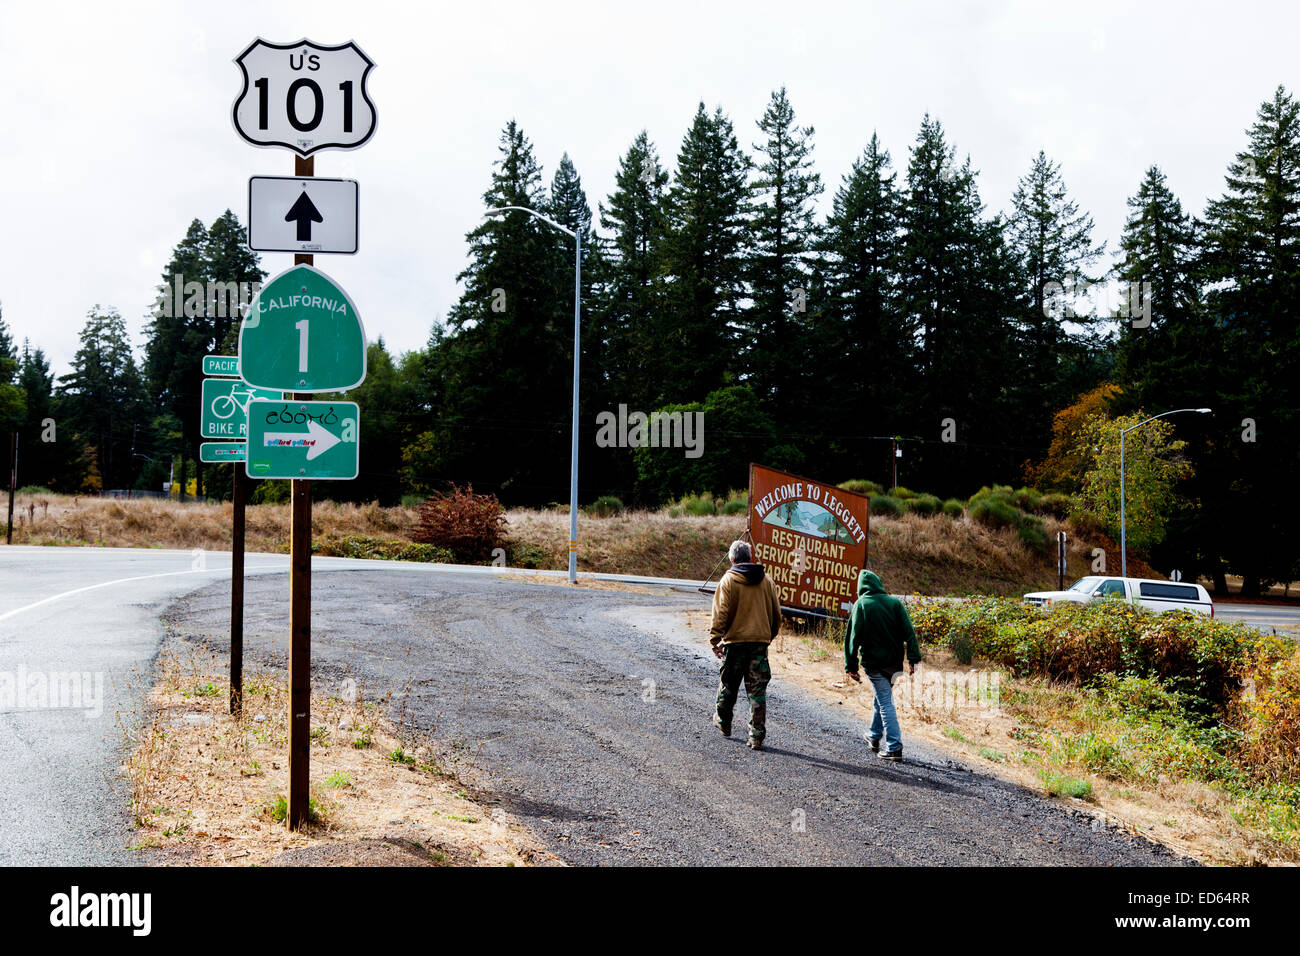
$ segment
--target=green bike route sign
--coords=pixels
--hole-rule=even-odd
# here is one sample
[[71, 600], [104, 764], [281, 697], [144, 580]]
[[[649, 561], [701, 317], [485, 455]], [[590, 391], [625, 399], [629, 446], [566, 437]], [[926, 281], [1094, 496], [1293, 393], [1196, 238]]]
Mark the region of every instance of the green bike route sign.
[[357, 477], [359, 466], [359, 407], [352, 402], [308, 401], [270, 401], [254, 400], [248, 406], [249, 436], [245, 471], [252, 478], [350, 480]]
[[274, 277], [251, 303], [239, 335], [239, 374], [251, 386], [289, 392], [321, 392], [344, 391], [360, 384], [366, 376], [366, 341], [360, 317], [348, 294], [326, 275], [310, 265], [298, 264]]
[[257, 399], [273, 400], [281, 398], [281, 391], [252, 388], [237, 378], [205, 379], [202, 384], [201, 400], [202, 406], [200, 438], [207, 439], [243, 441], [247, 436], [246, 408], [250, 400]]

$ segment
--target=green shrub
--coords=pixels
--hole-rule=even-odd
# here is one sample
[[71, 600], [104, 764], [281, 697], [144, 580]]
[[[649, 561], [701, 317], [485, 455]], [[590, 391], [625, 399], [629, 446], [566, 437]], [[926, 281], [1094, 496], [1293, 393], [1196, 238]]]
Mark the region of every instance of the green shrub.
[[1069, 516], [1073, 507], [1073, 501], [1070, 496], [1060, 493], [1049, 493], [1041, 497], [1033, 510], [1040, 515], [1053, 517], [1059, 520], [1063, 520]]
[[507, 563], [512, 567], [531, 569], [540, 569], [547, 568], [549, 564], [548, 555], [544, 549], [537, 545], [525, 543], [513, 544], [507, 542], [507, 548], [508, 558]]
[[905, 501], [915, 498], [917, 493], [903, 486], [897, 486], [889, 489], [888, 495]]
[[289, 480], [275, 479], [257, 480], [250, 499], [252, 504], [285, 504], [289, 502], [291, 493], [291, 486]]
[[29, 485], [18, 488], [15, 493], [22, 496], [48, 495], [55, 494], [48, 488], [41, 485]]
[[747, 499], [732, 499], [725, 503], [722, 513], [725, 515], [735, 515], [748, 513], [748, 503]]
[[1035, 489], [1027, 487], [1022, 487], [1014, 492], [1012, 496], [1012, 500], [1016, 507], [1024, 511], [1036, 511], [1041, 502], [1043, 497], [1042, 493]]
[[1080, 780], [1069, 776], [1051, 771], [1045, 770], [1040, 773], [1040, 777], [1047, 792], [1054, 796], [1064, 796], [1089, 801], [1095, 800], [1091, 784], [1087, 781]]
[[312, 552], [324, 556], [365, 559], [391, 560], [430, 563], [452, 563], [454, 559], [452, 552], [448, 549], [434, 545], [382, 539], [358, 535], [330, 536], [313, 542]]
[[950, 498], [943, 502], [942, 508], [943, 514], [951, 518], [959, 518], [963, 516], [965, 512], [965, 505], [961, 500], [954, 498]]
[[622, 513], [624, 506], [620, 499], [611, 495], [606, 495], [599, 498], [582, 510], [589, 516], [604, 517], [615, 516]]
[[930, 494], [921, 494], [908, 501], [909, 510], [917, 515], [930, 516], [938, 514], [942, 507], [942, 503], [938, 497]]
[[1020, 520], [1020, 512], [1006, 499], [998, 497], [982, 497], [973, 500], [968, 512], [972, 519], [979, 523], [989, 527], [1018, 527]]
[[[669, 515], [675, 518], [682, 515], [703, 516], [715, 515], [718, 511], [714, 498], [708, 492], [685, 496], [669, 506]], [[678, 514], [672, 514], [675, 509]]]
[[907, 504], [891, 496], [877, 494], [870, 497], [870, 513], [874, 516], [884, 516], [897, 517], [903, 515], [907, 510]]
[[979, 501], [986, 500], [1001, 500], [1014, 507], [1014, 492], [1010, 486], [996, 485], [991, 486], [984, 486], [967, 501], [968, 507]]
[[1032, 515], [1024, 514], [1019, 516], [1018, 531], [1021, 542], [1027, 547], [1035, 551], [1042, 551], [1046, 549], [1048, 544], [1047, 534], [1042, 519]]
[[868, 496], [879, 494], [882, 492], [882, 487], [877, 483], [873, 481], [862, 479], [850, 479], [839, 484], [838, 487], [845, 490]]
[[975, 644], [970, 635], [964, 629], [952, 633], [949, 640], [949, 647], [959, 664], [966, 666], [970, 665], [975, 658]]

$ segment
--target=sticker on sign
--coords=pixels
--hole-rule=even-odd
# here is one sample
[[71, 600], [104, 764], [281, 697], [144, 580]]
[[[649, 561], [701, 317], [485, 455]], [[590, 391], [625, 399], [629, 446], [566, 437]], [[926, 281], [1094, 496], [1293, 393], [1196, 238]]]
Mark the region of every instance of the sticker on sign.
[[200, 461], [204, 463], [228, 463], [246, 460], [247, 446], [245, 442], [207, 442], [200, 444]]
[[350, 480], [357, 476], [359, 467], [359, 409], [356, 403], [317, 401], [259, 401], [249, 404], [249, 435], [246, 471], [253, 478]]

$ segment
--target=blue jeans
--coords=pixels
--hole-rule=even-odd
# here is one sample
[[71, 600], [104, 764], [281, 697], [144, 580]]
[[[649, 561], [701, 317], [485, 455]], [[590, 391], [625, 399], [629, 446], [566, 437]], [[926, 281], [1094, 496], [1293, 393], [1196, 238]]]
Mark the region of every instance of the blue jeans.
[[895, 753], [902, 750], [901, 732], [892, 697], [892, 682], [890, 676], [882, 674], [867, 674], [874, 690], [873, 717], [870, 727], [869, 735], [872, 741], [877, 741], [884, 737], [883, 753]]

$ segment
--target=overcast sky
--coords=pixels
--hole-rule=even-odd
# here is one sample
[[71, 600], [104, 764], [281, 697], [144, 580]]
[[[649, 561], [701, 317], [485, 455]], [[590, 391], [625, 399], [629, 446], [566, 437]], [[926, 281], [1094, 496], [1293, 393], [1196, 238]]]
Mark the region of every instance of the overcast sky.
[[[724, 107], [746, 149], [759, 139], [755, 125], [773, 89], [785, 84], [800, 124], [815, 126], [815, 161], [826, 185], [822, 209], [875, 129], [902, 169], [924, 113], [940, 118], [961, 157], [970, 154], [990, 213], [1003, 208], [1039, 148], [1060, 164], [1067, 185], [1113, 253], [1131, 196], [1149, 164], [1158, 163], [1189, 212], [1223, 190], [1223, 175], [1260, 103], [1281, 83], [1297, 91], [1299, 8], [1291, 4], [1101, 3], [712, 3], [705, 0], [575, 4], [533, 2], [428, 4], [364, 2], [69, 3], [1, 0], [0, 19], [0, 304], [16, 337], [46, 348], [57, 372], [65, 372], [87, 310], [97, 303], [123, 313], [138, 347], [160, 273], [193, 217], [209, 223], [229, 207], [245, 222], [249, 175], [292, 175], [292, 153], [249, 146], [235, 133], [229, 116], [242, 79], [233, 60], [251, 40], [357, 42], [377, 64], [368, 85], [379, 116], [376, 136], [361, 149], [317, 154], [316, 175], [355, 178], [360, 182], [361, 246], [357, 256], [317, 256], [316, 263], [349, 290], [372, 340], [381, 336], [395, 352], [419, 347], [459, 294], [455, 276], [465, 264], [465, 233], [477, 224], [502, 125], [515, 117], [534, 144], [547, 184], [564, 150], [574, 159], [593, 209], [611, 191], [618, 158], [645, 127], [669, 169], [698, 102]], [[265, 254], [262, 267], [273, 275], [292, 263], [288, 254]]]

